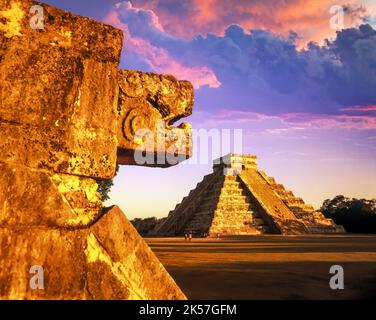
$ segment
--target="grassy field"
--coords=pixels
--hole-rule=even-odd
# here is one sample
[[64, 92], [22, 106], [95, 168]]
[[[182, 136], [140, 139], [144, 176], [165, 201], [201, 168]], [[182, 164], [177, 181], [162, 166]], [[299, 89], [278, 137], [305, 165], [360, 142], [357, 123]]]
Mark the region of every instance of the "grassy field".
[[[179, 238], [150, 238], [146, 240], [166, 268], [185, 293], [191, 299], [353, 299], [376, 298], [376, 236], [265, 236], [237, 237], [222, 239], [194, 239], [190, 241]], [[339, 264], [344, 268], [345, 290], [332, 290], [329, 286], [329, 268], [335, 264]]]

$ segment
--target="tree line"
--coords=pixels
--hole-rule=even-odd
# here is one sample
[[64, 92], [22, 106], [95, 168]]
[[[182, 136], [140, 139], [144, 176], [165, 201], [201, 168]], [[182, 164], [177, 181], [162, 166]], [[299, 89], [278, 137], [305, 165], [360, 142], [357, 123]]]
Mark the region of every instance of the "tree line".
[[371, 233], [376, 234], [376, 199], [366, 200], [368, 199], [363, 199], [349, 198], [342, 195], [338, 195], [332, 199], [325, 200], [320, 210], [325, 216], [325, 217], [333, 219], [335, 223], [341, 225], [350, 233]]

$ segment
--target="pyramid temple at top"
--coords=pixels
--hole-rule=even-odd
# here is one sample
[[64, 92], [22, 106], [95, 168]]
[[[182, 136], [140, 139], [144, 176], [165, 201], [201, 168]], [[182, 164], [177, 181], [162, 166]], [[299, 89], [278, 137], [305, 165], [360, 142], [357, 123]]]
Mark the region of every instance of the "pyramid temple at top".
[[335, 224], [333, 220], [325, 218], [323, 214], [314, 210], [312, 206], [305, 203], [302, 199], [295, 196], [292, 192], [285, 189], [283, 185], [276, 183], [275, 179], [266, 175], [263, 171], [258, 170], [256, 156], [230, 154], [214, 161], [213, 172], [205, 177], [159, 225], [153, 230], [152, 235], [157, 236], [179, 236], [189, 233], [200, 236], [246, 235], [269, 234], [283, 234], [287, 235], [308, 234], [345, 233], [343, 227]]

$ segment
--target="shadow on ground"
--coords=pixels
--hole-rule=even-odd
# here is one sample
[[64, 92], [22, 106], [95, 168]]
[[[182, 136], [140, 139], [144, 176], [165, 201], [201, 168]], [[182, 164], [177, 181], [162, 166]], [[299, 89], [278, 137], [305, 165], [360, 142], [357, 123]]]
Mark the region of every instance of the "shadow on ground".
[[[163, 238], [147, 239], [150, 246], [182, 289], [190, 299], [367, 299], [376, 297], [376, 236], [307, 236], [303, 237], [269, 236], [241, 237], [222, 239], [195, 239], [190, 242], [183, 239], [171, 238]], [[329, 268], [335, 264], [341, 265], [345, 271], [345, 290], [332, 290], [329, 286]]]

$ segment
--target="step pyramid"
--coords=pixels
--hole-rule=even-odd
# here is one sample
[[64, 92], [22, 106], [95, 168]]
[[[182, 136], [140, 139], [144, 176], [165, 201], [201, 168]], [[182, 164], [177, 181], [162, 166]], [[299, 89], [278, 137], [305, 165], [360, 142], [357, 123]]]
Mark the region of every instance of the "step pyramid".
[[153, 230], [152, 235], [157, 236], [181, 236], [189, 232], [197, 236], [250, 235], [267, 234], [314, 234], [341, 233], [345, 232], [342, 226], [336, 225], [333, 220], [325, 218], [323, 214], [314, 210], [312, 206], [305, 203], [302, 199], [295, 196], [292, 192], [285, 189], [283, 185], [277, 183], [274, 178], [268, 176], [257, 168], [257, 157], [252, 155], [244, 155], [230, 154], [214, 161], [212, 174], [206, 175], [180, 204], [176, 205], [175, 209], [169, 213], [168, 217]]

